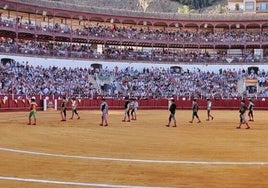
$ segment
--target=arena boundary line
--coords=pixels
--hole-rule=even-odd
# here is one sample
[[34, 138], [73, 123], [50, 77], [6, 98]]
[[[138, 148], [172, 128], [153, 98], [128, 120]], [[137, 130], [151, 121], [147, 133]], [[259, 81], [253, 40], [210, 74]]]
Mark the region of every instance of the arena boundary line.
[[0, 180], [15, 181], [25, 182], [32, 183], [52, 184], [63, 185], [72, 186], [76, 186], [93, 187], [101, 187], [118, 188], [172, 188], [170, 187], [161, 187], [143, 186], [139, 186], [121, 185], [104, 184], [92, 183], [72, 182], [61, 181], [49, 180], [33, 179], [27, 178], [9, 177], [4, 176], [0, 176]]
[[130, 162], [143, 163], [163, 163], [167, 164], [168, 163], [172, 164], [201, 165], [268, 165], [268, 162], [258, 162], [254, 161], [242, 162], [237, 162], [231, 161], [227, 162], [221, 161], [187, 161], [167, 160], [159, 160], [139, 159], [128, 159], [116, 158], [102, 157], [98, 157], [82, 156], [76, 155], [56, 154], [40, 152], [37, 152], [22, 150], [15, 149], [5, 148], [0, 147], [0, 151], [4, 151], [9, 152], [27, 154], [32, 155], [47, 156], [54, 157], [71, 158], [78, 159], [93, 160], [112, 161]]

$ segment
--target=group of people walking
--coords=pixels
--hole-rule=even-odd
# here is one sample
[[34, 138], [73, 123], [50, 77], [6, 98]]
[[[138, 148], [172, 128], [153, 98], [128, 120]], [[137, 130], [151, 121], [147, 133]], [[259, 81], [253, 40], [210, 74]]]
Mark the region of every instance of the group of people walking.
[[240, 120], [239, 125], [235, 128], [240, 129], [243, 124], [247, 125], [246, 126], [246, 129], [250, 129], [250, 127], [247, 121], [245, 115], [246, 117], [246, 111], [249, 110], [248, 113], [249, 121], [254, 121], [253, 110], [254, 104], [252, 100], [250, 98], [249, 101], [249, 105], [247, 106], [246, 107], [245, 100], [241, 100], [241, 105], [239, 110], [240, 116], [239, 114]]
[[[124, 109], [125, 107], [124, 117], [122, 121], [125, 122], [130, 122], [130, 120], [137, 120], [137, 109], [139, 105], [137, 99], [135, 98], [129, 98], [131, 99], [126, 98], [125, 100]], [[100, 126], [108, 126], [108, 119], [107, 121], [108, 113], [108, 103], [107, 103], [105, 98], [102, 98], [102, 101], [100, 105], [101, 115], [101, 121]], [[36, 125], [36, 112], [37, 104], [35, 100], [35, 97], [32, 97], [30, 103], [30, 108], [29, 106], [30, 111], [29, 116], [29, 121], [28, 125], [32, 125]], [[64, 97], [63, 95], [60, 105], [60, 109], [61, 121], [66, 121], [67, 115], [67, 106], [68, 100], [65, 95]], [[70, 119], [73, 119], [76, 114], [77, 118], [77, 119], [81, 119], [77, 111], [78, 102], [75, 97], [72, 97], [71, 100], [72, 115], [71, 115]], [[32, 123], [32, 119], [34, 120], [33, 124]]]
[[122, 121], [123, 122], [130, 122], [130, 120], [137, 120], [137, 114], [138, 102], [136, 98], [126, 98], [125, 101], [124, 107], [125, 111], [124, 113], [124, 117]]
[[[135, 98], [130, 98], [129, 100], [128, 96], [126, 99], [125, 97], [124, 112], [124, 116], [122, 122], [130, 122], [132, 120], [137, 120], [137, 109], [139, 105], [137, 99]], [[105, 99], [106, 98], [102, 98], [102, 102], [100, 106], [100, 109], [102, 113], [101, 117], [101, 121], [100, 126], [108, 126], [108, 122], [107, 118], [108, 114], [108, 105]]]
[[[36, 99], [35, 97], [32, 97], [30, 101], [30, 105], [29, 107], [30, 113], [29, 111], [28, 121], [29, 119], [28, 125], [35, 125], [37, 124], [36, 111], [37, 106]], [[61, 121], [66, 121], [67, 115], [67, 105], [68, 101], [66, 97], [67, 96], [63, 96], [61, 101], [60, 108]], [[78, 120], [80, 117], [77, 111], [78, 102], [74, 96], [73, 98], [72, 96], [71, 101], [72, 114], [70, 119], [73, 119], [74, 115], [76, 115]], [[32, 120], [33, 118], [33, 122], [32, 124]]]
[[[173, 127], [175, 127], [177, 126], [176, 121], [175, 114], [177, 106], [176, 106], [174, 98], [171, 98], [170, 101], [169, 108], [170, 114], [168, 120], [168, 124], [165, 126], [169, 127], [171, 123], [172, 120], [174, 122]], [[188, 122], [192, 124], [195, 118], [198, 120], [197, 123], [201, 123], [201, 121], [198, 114], [199, 106], [197, 102], [197, 99], [193, 99], [192, 104], [192, 119]], [[214, 118], [210, 113], [212, 104], [210, 99], [207, 99], [207, 119], [205, 120], [209, 121], [210, 119], [213, 120]]]
[[[254, 121], [254, 117], [253, 112], [254, 104], [252, 100], [253, 99], [249, 99], [249, 103], [247, 107], [244, 99], [243, 99], [240, 106], [239, 111], [239, 119], [240, 117], [239, 125], [235, 128], [240, 129], [243, 124], [246, 124], [246, 129], [250, 129], [248, 121]], [[129, 122], [132, 120], [137, 120], [137, 109], [139, 105], [136, 98], [125, 98], [124, 110], [124, 116], [122, 122]], [[168, 108], [170, 113], [166, 127], [170, 127], [172, 121], [173, 123], [172, 127], [177, 127], [177, 124], [175, 116], [176, 111], [177, 107], [174, 98], [171, 98], [169, 101], [170, 103]], [[100, 109], [102, 113], [101, 116], [101, 121], [100, 126], [108, 126], [108, 119], [107, 121], [108, 113], [108, 105], [105, 98], [102, 98], [102, 101], [100, 105]], [[30, 103], [30, 107], [29, 120], [28, 125], [37, 125], [36, 115], [36, 111], [37, 105], [35, 98], [36, 97], [32, 97]], [[201, 123], [198, 113], [199, 107], [197, 99], [193, 99], [192, 104], [192, 119], [188, 122], [192, 124], [194, 120], [197, 119], [197, 123]], [[66, 96], [63, 96], [61, 102], [60, 107], [61, 121], [66, 121], [66, 113], [68, 100], [67, 100]], [[77, 119], [81, 119], [77, 111], [78, 102], [75, 97], [72, 97], [71, 100], [72, 114], [70, 118], [72, 120], [76, 114]], [[211, 114], [212, 102], [208, 97], [206, 106], [207, 112], [207, 117], [206, 121], [214, 120], [214, 116]], [[249, 120], [246, 120], [246, 112], [248, 109], [248, 114]], [[31, 122], [33, 118], [33, 123]]]
[[[249, 99], [249, 103], [247, 107], [244, 98], [242, 101], [241, 99], [241, 104], [239, 110], [239, 116], [240, 118], [239, 125], [235, 128], [240, 129], [243, 124], [247, 125], [246, 126], [246, 129], [250, 129], [250, 127], [246, 119], [246, 111], [249, 110], [248, 113], [249, 121], [254, 121], [253, 110], [254, 104], [252, 100], [253, 99]], [[171, 122], [173, 121], [173, 126], [171, 127], [177, 127], [175, 115], [176, 109], [177, 107], [173, 98], [170, 99], [169, 109], [170, 113], [166, 127], [170, 127]], [[197, 119], [197, 123], [201, 123], [201, 121], [198, 114], [199, 106], [197, 102], [197, 99], [193, 99], [192, 104], [192, 119], [188, 122], [192, 124], [195, 118]], [[212, 102], [208, 97], [207, 99], [207, 107], [206, 105], [207, 113], [207, 117], [206, 121], [213, 120], [214, 118], [215, 117], [211, 115]]]
[[[62, 100], [61, 101], [60, 107], [61, 111], [60, 110], [61, 117], [61, 121], [66, 121], [66, 117], [67, 113], [66, 114], [67, 109], [67, 105], [68, 101], [66, 97], [67, 96], [63, 96]], [[79, 118], [80, 120], [80, 117], [77, 111], [78, 102], [74, 96], [73, 98], [72, 96], [71, 101], [72, 114], [70, 119], [73, 119], [74, 115], [76, 115], [78, 120]]]

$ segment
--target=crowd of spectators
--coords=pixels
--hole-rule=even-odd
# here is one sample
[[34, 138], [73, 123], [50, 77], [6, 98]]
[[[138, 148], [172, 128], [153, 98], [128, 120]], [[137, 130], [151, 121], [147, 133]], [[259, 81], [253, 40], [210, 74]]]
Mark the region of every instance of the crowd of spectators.
[[[228, 29], [216, 31], [212, 31], [211, 29], [184, 30], [180, 28], [173, 29], [165, 28], [157, 28], [146, 26], [142, 27], [132, 26], [123, 26], [107, 24], [86, 25], [80, 26], [73, 28], [66, 24], [56, 24], [43, 22], [39, 25], [32, 24], [28, 21], [24, 22], [18, 22], [18, 28], [29, 30], [35, 30], [50, 33], [60, 33], [68, 35], [72, 34], [73, 37], [80, 36], [89, 36], [92, 38], [111, 38], [120, 40], [121, 39], [128, 39], [132, 41], [154, 41], [185, 43], [197, 42], [210, 43], [214, 42], [224, 44], [234, 43], [259, 42], [268, 42], [268, 32], [264, 30], [263, 32], [257, 31], [252, 31], [244, 29], [236, 29], [230, 30]], [[4, 20], [0, 22], [0, 26], [14, 27], [15, 24], [9, 20], [9, 21]]]
[[[228, 69], [224, 70], [220, 69], [218, 72], [204, 71], [197, 69], [192, 71], [188, 70], [182, 70], [178, 72], [170, 68], [160, 68], [154, 67], [137, 70], [133, 67], [121, 69], [118, 66], [117, 69], [109, 70], [107, 67], [102, 69], [84, 68], [60, 68], [55, 66], [47, 68], [41, 66], [35, 67], [31, 66], [26, 63], [21, 64], [16, 62], [1, 64], [0, 79], [0, 90], [2, 95], [14, 94], [17, 95], [61, 95], [76, 96], [88, 98], [92, 98], [100, 95], [110, 97], [134, 96], [143, 99], [152, 98], [156, 99], [174, 96], [190, 97], [195, 96], [202, 98], [212, 97], [213, 98], [229, 98], [240, 97], [244, 94], [238, 89], [238, 81], [247, 77], [253, 77], [262, 80], [261, 84], [265, 85], [268, 79], [268, 72], [260, 71], [256, 74], [250, 75], [244, 70], [237, 71]], [[101, 87], [100, 77], [106, 78], [109, 81], [105, 83], [109, 87]], [[268, 96], [263, 91], [258, 96]]]
[[47, 68], [43, 68], [42, 66], [36, 67], [31, 66], [26, 63], [21, 64], [16, 62], [12, 62], [1, 66], [0, 77], [0, 88], [1, 94], [31, 95], [68, 95], [72, 96], [76, 95], [80, 97], [93, 97], [96, 91], [91, 81], [90, 80], [90, 76], [93, 75], [92, 69], [88, 69], [76, 68], [73, 69], [61, 68], [55, 66]]
[[[9, 64], [1, 65], [0, 80], [0, 84], [1, 94], [34, 95], [38, 94], [43, 95], [76, 95], [80, 97], [92, 97], [100, 94], [115, 97], [128, 95], [143, 98], [157, 98], [173, 96], [188, 96], [230, 98], [231, 97], [240, 97], [241, 93], [238, 90], [237, 81], [247, 75], [244, 71], [224, 70], [217, 72], [212, 72], [196, 70], [194, 71], [184, 70], [181, 72], [175, 72], [169, 69], [159, 68], [144, 69], [140, 71], [130, 67], [125, 69], [115, 71], [106, 69], [97, 70], [81, 68], [69, 69], [56, 67], [44, 68], [41, 66], [37, 67], [33, 67], [27, 64], [20, 64], [16, 62], [12, 62]], [[194, 62], [207, 63], [256, 62], [264, 59], [256, 58], [252, 50], [244, 51], [244, 54], [239, 56], [231, 55], [224, 52], [207, 51], [195, 49], [171, 48], [160, 48], [154, 47], [140, 48], [128, 46], [112, 45], [105, 45], [103, 51], [99, 52], [88, 43], [79, 43], [48, 41], [30, 40], [0, 37], [0, 52], [53, 57], [72, 58], [98, 59], [154, 62], [185, 62], [189, 63]], [[66, 37], [105, 40], [140, 42], [156, 43], [185, 44], [218, 44], [223, 45], [236, 44], [243, 45], [248, 42], [268, 42], [268, 31], [256, 32], [252, 32], [249, 30], [226, 30], [214, 32], [210, 30], [198, 30], [194, 31], [177, 29], [172, 30], [149, 27], [130, 27], [116, 26], [112, 24], [106, 25], [98, 25], [90, 26], [84, 25], [73, 29], [69, 26], [65, 24], [57, 24], [53, 25], [41, 22], [41, 25], [16, 19], [4, 19], [0, 18], [0, 27], [18, 28], [26, 32], [40, 31], [44, 34], [48, 35], [57, 34], [66, 35]], [[254, 75], [259, 81], [261, 87], [265, 86], [268, 79], [268, 73], [262, 71], [261, 74]], [[104, 83], [100, 82], [95, 85], [92, 81], [96, 82], [99, 75], [111, 78], [109, 87], [104, 87]], [[263, 91], [260, 96], [266, 95]], [[91, 80], [91, 77], [96, 79]]]
[[230, 70], [225, 70], [217, 73], [213, 72], [196, 70], [192, 71], [186, 70], [187, 71], [177, 72], [173, 71], [170, 69], [157, 68], [145, 69], [142, 71], [138, 71], [132, 68], [120, 71], [116, 78], [120, 83], [121, 89], [125, 95], [138, 96], [142, 98], [158, 98], [174, 96], [194, 96], [204, 98], [208, 97], [221, 98], [226, 98], [239, 97], [241, 96], [238, 90], [237, 81], [245, 76], [242, 72], [238, 72]]
[[94, 49], [92, 49], [90, 45], [81, 43], [80, 44], [74, 43], [72, 44], [64, 42], [40, 42], [32, 40], [18, 40], [7, 38], [2, 37], [0, 40], [0, 52], [6, 53], [10, 53], [26, 55], [39, 56], [66, 58], [100, 59], [105, 60], [130, 61], [164, 62], [172, 63], [181, 62], [191, 63], [195, 62], [204, 63], [231, 63], [240, 62], [244, 63], [251, 62], [249, 63], [263, 61], [264, 59], [255, 58], [255, 57], [251, 50], [240, 56], [232, 55], [234, 56], [229, 55], [225, 53], [211, 53], [207, 51], [199, 50], [195, 49], [189, 50], [166, 48], [167, 49], [156, 48], [151, 48], [141, 49], [130, 47], [126, 47], [106, 45], [102, 52], [98, 52]]
[[[268, 41], [268, 31], [254, 31], [242, 29], [217, 31], [213, 31], [208, 29], [198, 30], [168, 29], [150, 27], [120, 26], [109, 24], [83, 25], [76, 27], [71, 27], [68, 25], [64, 24], [41, 22], [40, 26], [28, 21], [24, 21], [17, 19], [2, 19], [0, 22], [0, 27], [13, 27], [18, 26], [18, 28], [30, 33], [35, 31], [40, 32], [45, 35], [51, 35], [59, 33], [68, 38], [82, 38], [87, 41], [88, 39], [105, 41], [109, 40], [118, 42], [127, 41], [137, 43], [160, 43], [179, 44], [212, 45], [238, 45], [242, 46], [249, 42], [263, 43]], [[215, 62], [219, 63], [242, 62], [248, 62], [265, 61], [267, 58], [257, 57], [254, 56], [252, 49], [249, 49], [242, 54], [232, 55], [216, 51], [212, 52], [199, 50], [186, 50], [183, 48], [164, 48], [150, 47], [146, 50], [127, 46], [115, 46], [107, 45], [103, 51], [99, 52], [88, 43], [52, 42], [41, 42], [36, 40], [19, 40], [2, 38], [0, 44], [0, 52], [27, 54], [32, 55], [66, 57], [92, 59], [130, 60], [136, 61], [177, 62]]]

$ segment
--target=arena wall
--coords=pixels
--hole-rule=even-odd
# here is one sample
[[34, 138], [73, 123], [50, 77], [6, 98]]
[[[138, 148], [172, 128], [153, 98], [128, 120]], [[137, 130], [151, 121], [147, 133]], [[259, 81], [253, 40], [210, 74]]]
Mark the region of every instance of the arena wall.
[[[27, 111], [29, 108], [29, 101], [26, 99], [16, 99], [16, 97], [12, 99], [12, 97], [6, 98], [1, 96], [0, 108], [0, 112], [11, 111]], [[212, 99], [212, 108], [222, 110], [235, 110], [239, 109], [240, 105], [240, 99], [233, 98], [235, 99]], [[139, 104], [139, 109], [149, 110], [152, 109], [168, 109], [168, 99], [151, 99], [147, 100], [138, 100]], [[98, 110], [102, 101], [99, 97], [99, 99], [92, 99], [94, 100], [86, 99], [78, 99], [78, 110]], [[187, 98], [177, 98], [176, 101], [177, 108], [183, 110], [187, 110], [191, 109], [192, 101]], [[106, 99], [110, 109], [124, 109], [124, 99]], [[47, 99], [46, 104], [50, 103], [46, 108], [46, 110], [59, 110], [61, 100], [46, 96]], [[268, 110], [268, 98], [259, 98], [254, 100], [255, 105], [254, 109], [259, 110]], [[38, 110], [45, 110], [44, 105], [44, 96], [36, 96], [36, 101], [38, 105]], [[200, 109], [206, 109], [206, 100], [197, 99]], [[71, 102], [68, 102], [68, 110], [71, 110]], [[248, 101], [245, 102], [248, 103]]]

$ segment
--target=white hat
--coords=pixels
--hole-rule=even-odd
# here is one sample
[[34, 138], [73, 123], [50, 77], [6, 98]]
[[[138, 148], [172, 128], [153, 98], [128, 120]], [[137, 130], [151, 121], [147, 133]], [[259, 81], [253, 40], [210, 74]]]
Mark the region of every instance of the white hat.
[[31, 99], [35, 99], [34, 100], [36, 99], [34, 95]]

